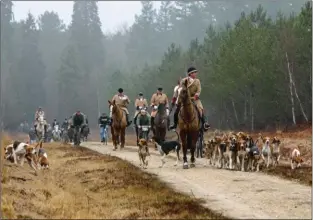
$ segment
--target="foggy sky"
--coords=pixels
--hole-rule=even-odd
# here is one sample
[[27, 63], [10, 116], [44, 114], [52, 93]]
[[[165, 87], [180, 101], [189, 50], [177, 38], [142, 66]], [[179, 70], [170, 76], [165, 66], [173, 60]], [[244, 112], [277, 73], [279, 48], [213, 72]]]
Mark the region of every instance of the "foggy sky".
[[[134, 21], [134, 15], [140, 13], [141, 9], [141, 5], [140, 1], [98, 1], [99, 14], [102, 24], [102, 28], [104, 32], [108, 31], [113, 32], [121, 25], [126, 22], [128, 26], [132, 25]], [[36, 18], [46, 10], [51, 11], [57, 12], [65, 24], [70, 24], [71, 20], [73, 1], [14, 1], [13, 9], [15, 20], [18, 21], [26, 18], [28, 12], [31, 12]], [[155, 1], [153, 5], [157, 6], [161, 3]]]

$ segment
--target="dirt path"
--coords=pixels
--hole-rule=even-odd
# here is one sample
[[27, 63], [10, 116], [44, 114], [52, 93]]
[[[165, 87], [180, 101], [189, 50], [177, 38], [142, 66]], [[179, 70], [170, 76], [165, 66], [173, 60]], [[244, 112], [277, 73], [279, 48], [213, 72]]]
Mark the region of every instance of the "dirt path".
[[[275, 218], [296, 219], [311, 219], [311, 188], [297, 183], [260, 173], [254, 173], [240, 172], [225, 170], [220, 170], [210, 167], [204, 167], [204, 159], [197, 159], [196, 164], [196, 168], [183, 170], [180, 163], [178, 167], [174, 167], [174, 160], [168, 157], [167, 162], [163, 168], [159, 168], [160, 162], [160, 157], [154, 152], [149, 160], [148, 172], [158, 175], [160, 179], [168, 183], [174, 188], [180, 191], [190, 194], [195, 197], [204, 199], [209, 208], [223, 213], [223, 215], [235, 218], [246, 218], [271, 219]], [[127, 160], [139, 167], [139, 161], [136, 147], [128, 147], [121, 151], [112, 151], [112, 146], [105, 146], [95, 142], [83, 143], [84, 146], [101, 153], [108, 154]]]

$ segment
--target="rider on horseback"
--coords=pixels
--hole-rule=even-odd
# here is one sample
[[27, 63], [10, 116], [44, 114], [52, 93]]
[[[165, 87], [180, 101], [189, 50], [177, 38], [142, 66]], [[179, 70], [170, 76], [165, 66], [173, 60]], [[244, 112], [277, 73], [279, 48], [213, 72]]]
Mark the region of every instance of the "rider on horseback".
[[[160, 87], [156, 90], [158, 91], [152, 95], [150, 103], [151, 103], [151, 109], [152, 107], [151, 114], [151, 126], [152, 130], [154, 130], [153, 126], [154, 126], [154, 119], [157, 113], [157, 109], [159, 104], [165, 104], [166, 108], [166, 112], [168, 117], [169, 115], [169, 105], [168, 98], [166, 94], [162, 92], [163, 90], [164, 89]], [[156, 131], [152, 131], [154, 132]]]
[[178, 97], [180, 92], [182, 88], [180, 82], [181, 84], [181, 76], [178, 81], [178, 84], [175, 86], [174, 91], [174, 92], [171, 104], [170, 111], [170, 113], [173, 109], [176, 103], [177, 106], [178, 101]]
[[[128, 96], [123, 93], [123, 89], [121, 88], [118, 89], [118, 94], [114, 95], [111, 101], [115, 101], [116, 105], [118, 105], [125, 111], [126, 115], [127, 126], [129, 126], [132, 122], [133, 121], [129, 121], [129, 113], [127, 107], [127, 106], [130, 102]], [[112, 112], [113, 106], [110, 106], [110, 119], [112, 122]]]
[[39, 121], [38, 122], [39, 118], [42, 118], [43, 119], [44, 129], [45, 134], [47, 131], [47, 123], [45, 119], [45, 113], [40, 106], [39, 106], [35, 113], [35, 119], [34, 126], [36, 135], [37, 133], [37, 129], [36, 129], [38, 125]]
[[62, 129], [67, 130], [69, 125], [69, 123], [66, 117], [61, 126]]
[[67, 131], [69, 126], [69, 122], [68, 121], [66, 117], [61, 126], [61, 135], [63, 135], [63, 131], [66, 130]]
[[[192, 98], [192, 100], [196, 106], [202, 123], [202, 128], [205, 132], [210, 126], [206, 121], [204, 113], [202, 104], [199, 98], [201, 91], [201, 85], [200, 80], [196, 78], [197, 76], [198, 71], [193, 67], [189, 67], [187, 73], [188, 73], [188, 77], [186, 77], [182, 80], [181, 81], [180, 85], [187, 80], [188, 80], [188, 85], [187, 87], [189, 91]], [[181, 107], [179, 98], [177, 101], [178, 93], [177, 96], [173, 97], [172, 104], [174, 106], [177, 99], [176, 107], [177, 105], [177, 107], [174, 114], [174, 124], [169, 128], [172, 129], [176, 129], [178, 121], [178, 115]], [[179, 89], [178, 92], [179, 94]]]
[[40, 106], [39, 106], [35, 113], [35, 120], [36, 122], [41, 115], [44, 119], [45, 116], [45, 113]]
[[52, 128], [56, 127], [55, 126], [55, 125], [59, 125], [59, 121], [58, 123], [56, 119], [55, 118], [52, 124]]

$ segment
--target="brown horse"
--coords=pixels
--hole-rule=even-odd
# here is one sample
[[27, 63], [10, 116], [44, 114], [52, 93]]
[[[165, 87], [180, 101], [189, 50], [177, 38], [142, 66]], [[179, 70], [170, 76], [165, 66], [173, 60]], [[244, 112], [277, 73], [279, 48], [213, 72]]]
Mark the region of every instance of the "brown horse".
[[112, 120], [111, 131], [114, 148], [112, 149], [115, 150], [117, 149], [117, 146], [120, 142], [120, 149], [125, 147], [125, 131], [127, 126], [126, 115], [125, 111], [118, 105], [117, 105], [114, 100], [112, 103], [109, 99], [110, 108], [112, 105]]
[[165, 104], [162, 103], [158, 105], [158, 109], [154, 120], [154, 126], [153, 131], [155, 131], [154, 134], [154, 136], [163, 141], [165, 140], [166, 133], [168, 125], [168, 117], [166, 113], [166, 109]]
[[188, 169], [187, 154], [187, 149], [190, 149], [191, 155], [191, 163], [190, 167], [195, 167], [195, 155], [194, 157], [196, 146], [197, 140], [199, 136], [200, 126], [200, 121], [198, 113], [195, 104], [192, 102], [189, 91], [187, 87], [188, 81], [186, 80], [183, 84], [182, 89], [180, 92], [179, 96], [181, 108], [179, 113], [179, 117], [178, 124], [180, 132], [180, 137], [182, 142], [183, 154], [183, 169]]

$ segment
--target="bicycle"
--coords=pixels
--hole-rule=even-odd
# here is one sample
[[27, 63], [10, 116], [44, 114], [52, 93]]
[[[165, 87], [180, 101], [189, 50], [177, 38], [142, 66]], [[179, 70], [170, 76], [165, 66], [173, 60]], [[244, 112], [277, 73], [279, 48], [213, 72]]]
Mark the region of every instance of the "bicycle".
[[142, 138], [146, 140], [147, 142], [148, 140], [148, 135], [150, 130], [150, 126], [148, 125], [141, 125], [143, 126], [138, 126], [139, 128], [139, 136], [140, 140]]
[[107, 145], [108, 135], [107, 127], [109, 126], [105, 125], [105, 127], [100, 127], [100, 130], [101, 142], [105, 143], [105, 145]]
[[80, 126], [76, 126], [75, 128], [74, 135], [74, 146], [79, 146], [81, 142], [80, 139], [81, 141], [80, 134], [81, 136]]

